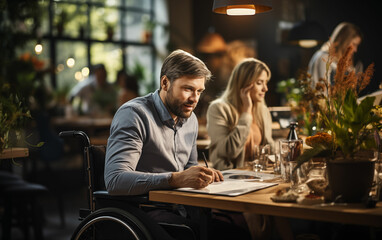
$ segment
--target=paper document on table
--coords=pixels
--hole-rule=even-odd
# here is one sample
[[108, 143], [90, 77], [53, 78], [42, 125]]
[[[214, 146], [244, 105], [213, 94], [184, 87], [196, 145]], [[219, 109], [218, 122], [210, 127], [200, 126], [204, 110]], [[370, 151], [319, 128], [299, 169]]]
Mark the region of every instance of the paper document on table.
[[276, 185], [278, 183], [271, 183], [261, 182], [250, 180], [227, 180], [220, 182], [215, 182], [211, 184], [205, 188], [201, 189], [189, 188], [179, 188], [174, 190], [201, 193], [219, 195], [232, 196], [236, 196], [244, 194], [250, 192], [266, 188]]

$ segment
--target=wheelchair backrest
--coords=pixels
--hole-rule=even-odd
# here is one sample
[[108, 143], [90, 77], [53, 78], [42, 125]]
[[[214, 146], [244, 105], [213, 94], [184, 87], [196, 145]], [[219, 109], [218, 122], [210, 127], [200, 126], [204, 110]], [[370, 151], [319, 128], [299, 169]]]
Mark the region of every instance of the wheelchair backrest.
[[91, 145], [89, 148], [89, 161], [90, 175], [89, 179], [91, 182], [89, 183], [91, 188], [92, 188], [93, 192], [96, 191], [106, 190], [104, 179], [104, 168], [105, 164], [106, 146], [100, 145], [101, 146]]

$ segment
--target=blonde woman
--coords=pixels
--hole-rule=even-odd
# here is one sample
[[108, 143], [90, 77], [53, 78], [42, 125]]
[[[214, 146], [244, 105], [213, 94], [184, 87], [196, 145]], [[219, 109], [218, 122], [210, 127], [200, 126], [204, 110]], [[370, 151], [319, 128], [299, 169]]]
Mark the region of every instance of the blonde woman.
[[254, 146], [269, 144], [273, 146], [271, 123], [272, 123], [271, 116], [264, 100], [265, 95], [268, 90], [267, 84], [271, 76], [271, 72], [265, 63], [254, 58], [246, 58], [233, 69], [227, 86], [221, 97], [212, 102], [207, 111], [207, 130], [211, 140], [211, 144], [209, 149], [210, 159], [215, 169], [222, 170], [236, 168], [244, 166], [244, 161], [252, 161]]
[[[313, 88], [320, 79], [328, 79], [330, 80], [329, 84], [332, 84], [335, 74], [337, 67], [337, 62], [343, 55], [346, 51], [349, 46], [353, 46], [354, 52], [357, 52], [358, 46], [362, 43], [363, 35], [359, 27], [351, 23], [347, 22], [343, 22], [338, 24], [332, 33], [329, 40], [325, 43], [322, 46], [312, 57], [309, 63], [308, 67], [308, 71], [311, 75]], [[328, 73], [326, 67], [329, 56], [329, 47], [332, 46], [333, 50], [334, 57], [332, 62], [329, 67]], [[356, 65], [353, 64], [352, 68], [357, 72], [363, 71], [363, 66], [361, 62]]]
[[[246, 58], [233, 69], [226, 88], [221, 97], [212, 102], [207, 111], [207, 130], [211, 140], [211, 144], [209, 150], [211, 160], [215, 169], [222, 170], [242, 167], [245, 161], [253, 161], [253, 149], [255, 145], [273, 144], [271, 122], [272, 124], [271, 116], [264, 100], [265, 95], [268, 90], [267, 84], [271, 76], [270, 70], [266, 64], [259, 60], [254, 58]], [[272, 224], [277, 230], [281, 239], [293, 239], [293, 235], [290, 228], [289, 223], [286, 219], [278, 217], [272, 218], [267, 216], [249, 213], [243, 213], [243, 216], [248, 226], [252, 239], [270, 239], [272, 232]]]

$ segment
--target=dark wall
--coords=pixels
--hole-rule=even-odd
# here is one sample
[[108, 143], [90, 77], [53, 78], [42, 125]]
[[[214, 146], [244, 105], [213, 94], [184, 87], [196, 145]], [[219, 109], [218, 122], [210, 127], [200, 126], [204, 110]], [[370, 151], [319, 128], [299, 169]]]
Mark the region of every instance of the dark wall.
[[[220, 33], [227, 42], [238, 39], [255, 39], [257, 42], [258, 58], [268, 64], [272, 72], [272, 78], [269, 84], [269, 91], [266, 99], [269, 106], [280, 105], [280, 96], [274, 90], [278, 81], [291, 77], [295, 77], [298, 70], [306, 68], [309, 60], [317, 48], [305, 49], [276, 42], [278, 22], [284, 17], [285, 12], [281, 7], [287, 6], [289, 0], [273, 0], [273, 10], [266, 13], [261, 13], [253, 16], [235, 17], [213, 13], [212, 10], [213, 0], [193, 0], [193, 30], [194, 42], [196, 45], [211, 26], [215, 27], [216, 32]], [[377, 5], [378, 1], [372, 0], [363, 0], [356, 4], [351, 3], [347, 0], [315, 0], [309, 2], [308, 17], [312, 20], [319, 22], [325, 29], [329, 37], [336, 25], [343, 21], [351, 22], [359, 26], [362, 30], [364, 34], [364, 40], [359, 47], [358, 52], [355, 56], [366, 66], [373, 62], [375, 63], [375, 71], [374, 76], [370, 84], [360, 95], [372, 92], [378, 89], [381, 76], [381, 48], [377, 41], [381, 31], [379, 24], [380, 17], [377, 14]], [[280, 64], [287, 64], [288, 71], [280, 72]], [[299, 2], [297, 0], [289, 2]]]

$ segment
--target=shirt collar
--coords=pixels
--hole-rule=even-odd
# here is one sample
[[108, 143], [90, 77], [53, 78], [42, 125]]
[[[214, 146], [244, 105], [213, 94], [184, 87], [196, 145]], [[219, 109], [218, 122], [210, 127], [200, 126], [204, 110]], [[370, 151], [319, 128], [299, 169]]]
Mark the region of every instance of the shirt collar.
[[[165, 106], [159, 94], [159, 89], [157, 89], [153, 94], [153, 99], [154, 105], [162, 122], [167, 124], [168, 126], [173, 127], [175, 123], [166, 107]], [[180, 127], [188, 120], [185, 118], [179, 118], [177, 125]]]

